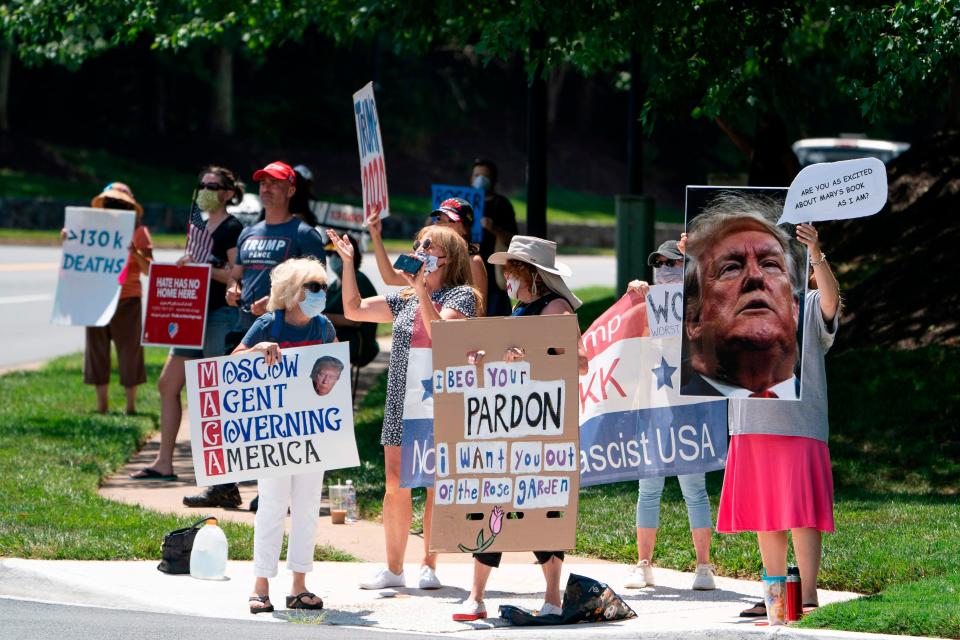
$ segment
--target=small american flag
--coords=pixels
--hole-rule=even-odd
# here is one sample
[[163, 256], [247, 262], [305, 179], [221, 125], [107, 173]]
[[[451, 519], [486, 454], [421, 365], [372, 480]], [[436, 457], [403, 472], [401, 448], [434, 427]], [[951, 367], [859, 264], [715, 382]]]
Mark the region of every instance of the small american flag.
[[208, 232], [206, 221], [202, 218], [200, 209], [195, 201], [192, 203], [190, 217], [188, 223], [186, 253], [192, 256], [195, 262], [204, 263], [208, 261], [212, 252], [213, 242], [212, 235]]

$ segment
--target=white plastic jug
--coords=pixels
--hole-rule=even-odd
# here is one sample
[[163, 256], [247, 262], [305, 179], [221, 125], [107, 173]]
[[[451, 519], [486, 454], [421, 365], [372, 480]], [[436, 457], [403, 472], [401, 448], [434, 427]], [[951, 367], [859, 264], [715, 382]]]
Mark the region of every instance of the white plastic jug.
[[212, 580], [224, 580], [225, 572], [228, 553], [228, 542], [223, 531], [217, 524], [217, 518], [209, 518], [196, 535], [190, 557], [190, 573], [193, 578]]
[[358, 521], [358, 508], [355, 488], [353, 485], [353, 481], [348, 479], [346, 482], [345, 488], [344, 501], [347, 513], [346, 518], [346, 523], [354, 523]]

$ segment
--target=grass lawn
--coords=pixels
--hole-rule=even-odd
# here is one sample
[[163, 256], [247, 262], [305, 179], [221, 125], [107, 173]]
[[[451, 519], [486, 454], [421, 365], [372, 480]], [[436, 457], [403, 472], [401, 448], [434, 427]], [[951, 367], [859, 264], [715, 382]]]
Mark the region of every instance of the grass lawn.
[[[57, 359], [39, 371], [11, 373], [0, 377], [0, 470], [0, 557], [101, 560], [159, 559], [159, 546], [165, 532], [191, 524], [196, 518], [162, 514], [101, 498], [96, 492], [101, 479], [123, 464], [158, 425], [159, 397], [153, 384], [142, 385], [138, 402], [139, 416], [129, 417], [115, 411], [104, 416], [93, 412], [94, 397], [92, 388], [82, 384], [82, 356], [76, 355]], [[230, 559], [251, 560], [254, 529], [247, 525], [222, 522], [230, 543]], [[166, 349], [146, 349], [148, 380], [156, 381], [166, 355]], [[349, 555], [328, 547], [316, 549], [317, 560], [351, 560]], [[114, 376], [111, 386], [111, 406], [123, 407], [122, 389]]]
[[[960, 451], [960, 349], [936, 348], [906, 352], [859, 350], [828, 356], [831, 427], [831, 453], [834, 466], [836, 533], [825, 535], [820, 587], [877, 595], [866, 600], [823, 607], [805, 621], [804, 626], [960, 638], [960, 617], [957, 606], [960, 583]], [[634, 520], [637, 483], [627, 482], [582, 489], [580, 517], [576, 553], [632, 564], [637, 561]], [[357, 475], [361, 507], [367, 517], [378, 517], [383, 489], [382, 450], [379, 444], [386, 380], [381, 380], [357, 415], [357, 437], [364, 466]], [[663, 494], [660, 530], [653, 560], [660, 566], [689, 571], [696, 567], [685, 507], [677, 481], [669, 480]], [[721, 575], [759, 579], [761, 563], [754, 534], [714, 535], [712, 559]], [[615, 301], [610, 288], [596, 287], [576, 292], [585, 302], [579, 315], [584, 328]], [[707, 478], [715, 516], [723, 472], [713, 472]], [[425, 490], [415, 490], [415, 528], [419, 528]]]

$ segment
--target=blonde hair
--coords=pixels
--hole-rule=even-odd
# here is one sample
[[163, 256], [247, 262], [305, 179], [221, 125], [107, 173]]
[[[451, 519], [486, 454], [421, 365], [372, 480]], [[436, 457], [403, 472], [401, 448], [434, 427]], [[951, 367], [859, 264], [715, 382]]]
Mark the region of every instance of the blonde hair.
[[[484, 302], [479, 292], [473, 285], [469, 251], [468, 245], [464, 238], [451, 228], [438, 225], [423, 227], [416, 235], [416, 240], [420, 243], [425, 236], [430, 236], [431, 244], [440, 248], [444, 251], [446, 261], [441, 284], [441, 288], [451, 288], [459, 286], [468, 286], [472, 289], [475, 296], [477, 309], [481, 309]], [[400, 292], [400, 296], [405, 298], [415, 295], [414, 290], [409, 287]]]
[[267, 306], [268, 311], [272, 311], [289, 308], [299, 302], [301, 289], [308, 282], [315, 282], [326, 284], [326, 276], [323, 264], [315, 258], [311, 257], [289, 259], [273, 268], [270, 275], [271, 285], [270, 297]]

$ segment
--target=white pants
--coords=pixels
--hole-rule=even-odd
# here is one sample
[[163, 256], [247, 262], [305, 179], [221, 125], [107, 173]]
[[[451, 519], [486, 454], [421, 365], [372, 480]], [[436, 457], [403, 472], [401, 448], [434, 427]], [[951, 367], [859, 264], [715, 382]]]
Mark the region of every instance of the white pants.
[[283, 539], [285, 518], [289, 507], [291, 515], [291, 524], [287, 552], [287, 568], [294, 572], [303, 573], [312, 571], [316, 535], [323, 485], [323, 472], [258, 479], [259, 500], [254, 525], [254, 564], [255, 576], [259, 578], [272, 578], [278, 575], [278, 565]]

